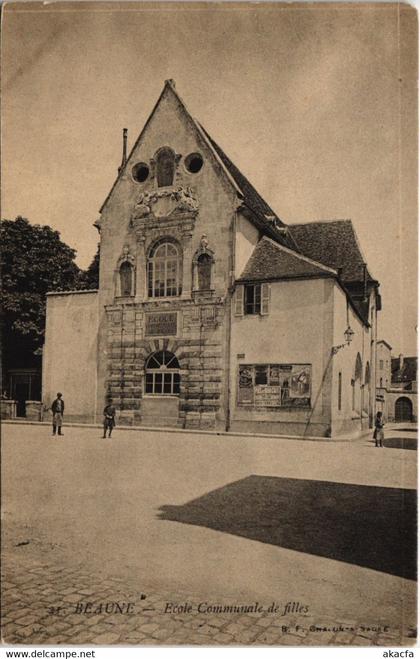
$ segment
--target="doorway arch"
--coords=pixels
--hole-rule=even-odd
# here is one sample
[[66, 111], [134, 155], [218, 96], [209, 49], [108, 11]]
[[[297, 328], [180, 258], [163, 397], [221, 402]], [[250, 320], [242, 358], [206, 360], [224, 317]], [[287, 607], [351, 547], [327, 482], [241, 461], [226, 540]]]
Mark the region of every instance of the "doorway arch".
[[412, 421], [413, 410], [412, 401], [407, 397], [401, 397], [396, 400], [395, 407], [395, 422], [407, 421]]

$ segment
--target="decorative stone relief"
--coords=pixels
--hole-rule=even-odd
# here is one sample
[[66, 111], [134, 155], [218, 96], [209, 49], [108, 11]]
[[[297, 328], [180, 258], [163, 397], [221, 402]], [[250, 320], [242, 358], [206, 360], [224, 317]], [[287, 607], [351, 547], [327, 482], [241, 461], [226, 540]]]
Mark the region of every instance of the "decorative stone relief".
[[[149, 216], [169, 215], [175, 212], [197, 212], [199, 208], [199, 203], [193, 191], [190, 187], [179, 186], [175, 189], [164, 189], [141, 193], [139, 196], [133, 212], [133, 219], [140, 219]], [[160, 200], [165, 200], [166, 203], [162, 204]]]
[[134, 266], [135, 264], [135, 258], [130, 252], [130, 248], [128, 245], [124, 245], [123, 250], [118, 262], [118, 266], [119, 266], [124, 262], [128, 262], [132, 265]]

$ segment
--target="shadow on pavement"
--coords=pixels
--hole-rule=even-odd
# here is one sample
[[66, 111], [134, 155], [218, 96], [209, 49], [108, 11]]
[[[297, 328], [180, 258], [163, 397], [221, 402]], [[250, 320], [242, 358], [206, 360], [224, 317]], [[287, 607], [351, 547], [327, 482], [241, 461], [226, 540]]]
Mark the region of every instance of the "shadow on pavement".
[[345, 484], [332, 482], [251, 475], [243, 479], [226, 485], [180, 506], [166, 505], [160, 508], [159, 519], [196, 525], [289, 549], [354, 564], [410, 579], [416, 579], [416, 490]]
[[413, 450], [417, 450], [417, 437], [388, 437], [383, 440], [384, 447], [388, 448], [392, 448]]

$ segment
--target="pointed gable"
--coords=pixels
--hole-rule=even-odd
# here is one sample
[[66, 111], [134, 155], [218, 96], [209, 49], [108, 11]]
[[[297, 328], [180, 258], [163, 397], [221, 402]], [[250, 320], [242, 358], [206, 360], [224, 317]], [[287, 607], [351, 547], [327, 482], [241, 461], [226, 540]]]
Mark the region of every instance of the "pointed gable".
[[238, 281], [259, 281], [321, 277], [336, 277], [337, 273], [333, 270], [315, 262], [275, 242], [267, 237], [263, 237], [255, 248], [242, 273]]
[[[138, 149], [144, 135], [160, 105], [168, 95], [171, 95], [182, 115], [194, 132], [198, 142], [212, 161], [217, 170], [238, 197], [238, 206], [243, 206], [245, 211], [249, 211], [248, 218], [262, 234], [270, 236], [276, 241], [293, 249], [297, 249], [295, 243], [286, 226], [277, 216], [252, 185], [220, 148], [198, 121], [193, 118], [175, 88], [174, 80], [167, 80], [157, 102], [148, 118], [144, 127], [131, 150], [124, 165], [119, 170], [118, 175], [109, 193], [100, 209], [101, 214], [110, 200], [118, 183], [124, 176], [128, 168], [132, 166], [132, 157]], [[95, 224], [100, 227], [100, 220]]]

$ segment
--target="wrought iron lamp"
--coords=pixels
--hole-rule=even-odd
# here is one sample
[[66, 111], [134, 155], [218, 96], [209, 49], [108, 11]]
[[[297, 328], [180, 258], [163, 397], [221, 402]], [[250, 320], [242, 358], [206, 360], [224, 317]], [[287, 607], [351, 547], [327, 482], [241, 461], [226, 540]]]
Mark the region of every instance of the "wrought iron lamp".
[[348, 326], [344, 333], [345, 340], [346, 342], [342, 344], [335, 346], [334, 345], [331, 349], [331, 354], [334, 355], [342, 348], [351, 343], [354, 335], [354, 331], [351, 328], [349, 324]]

